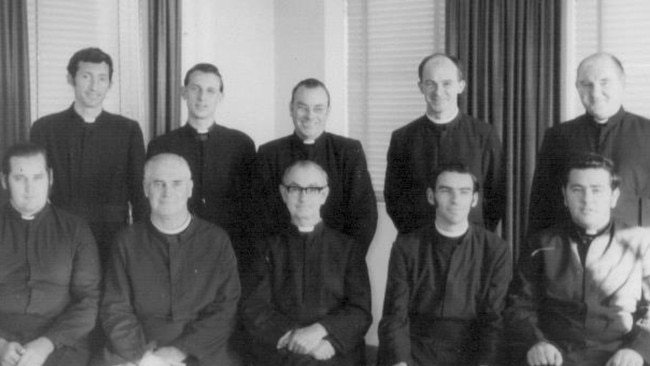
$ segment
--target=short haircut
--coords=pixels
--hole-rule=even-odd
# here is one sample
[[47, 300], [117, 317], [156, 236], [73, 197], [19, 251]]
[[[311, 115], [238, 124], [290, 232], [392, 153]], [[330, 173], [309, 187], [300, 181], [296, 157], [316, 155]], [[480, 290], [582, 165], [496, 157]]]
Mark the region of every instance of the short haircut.
[[191, 68], [186, 72], [183, 85], [186, 86], [189, 84], [192, 73], [199, 71], [200, 72], [213, 74], [217, 76], [220, 82], [220, 92], [223, 93], [224, 87], [223, 79], [218, 68], [214, 65], [209, 63], [198, 63]]
[[572, 156], [569, 160], [565, 167], [563, 177], [563, 188], [566, 188], [569, 182], [569, 178], [570, 174], [573, 170], [602, 169], [608, 172], [610, 176], [610, 185], [612, 190], [618, 188], [621, 182], [620, 176], [616, 172], [614, 163], [609, 159], [601, 155], [594, 153], [586, 153]]
[[95, 47], [91, 47], [89, 48], [85, 48], [78, 51], [70, 58], [67, 68], [68, 74], [73, 78], [75, 77], [77, 72], [79, 68], [79, 63], [84, 62], [95, 63], [100, 64], [104, 62], [108, 65], [109, 69], [109, 80], [112, 80], [113, 70], [113, 62], [111, 57], [106, 53], [100, 49]]
[[46, 169], [49, 170], [50, 168], [48, 157], [46, 149], [42, 146], [31, 142], [20, 142], [11, 146], [5, 151], [2, 162], [2, 172], [6, 175], [10, 175], [11, 168], [10, 159], [16, 157], [30, 157], [39, 155], [43, 156], [45, 161]]
[[308, 168], [313, 168], [320, 172], [324, 178], [326, 186], [329, 180], [327, 172], [318, 164], [316, 162], [309, 160], [296, 160], [290, 165], [285, 169], [282, 178], [282, 182], [285, 182], [288, 177], [294, 169], [301, 168], [303, 169]]
[[418, 67], [418, 76], [420, 81], [422, 81], [423, 72], [426, 65], [429, 61], [435, 58], [445, 58], [451, 61], [456, 67], [458, 75], [458, 80], [460, 81], [464, 80], [464, 73], [463, 66], [460, 60], [456, 57], [443, 53], [434, 53], [423, 58]]
[[621, 78], [625, 78], [625, 71], [622, 63], [617, 57], [612, 54], [605, 52], [597, 52], [583, 59], [579, 64], [577, 70], [577, 76], [579, 77], [580, 71], [585, 64], [599, 58], [605, 58], [610, 60], [614, 64], [618, 71]]
[[471, 172], [466, 164], [460, 163], [446, 163], [448, 164], [443, 164], [437, 167], [431, 175], [429, 182], [430, 188], [435, 191], [438, 179], [441, 174], [450, 172], [462, 174], [467, 174], [471, 177], [473, 184], [473, 192], [478, 194], [480, 187], [477, 177]]
[[186, 168], [190, 175], [189, 179], [192, 179], [190, 167], [186, 159], [179, 155], [172, 153], [160, 153], [150, 157], [145, 163], [144, 168], [144, 183], [146, 184], [150, 181], [151, 177], [151, 171], [153, 166], [162, 162], [168, 161], [175, 162], [182, 165]]
[[302, 87], [310, 89], [321, 88], [325, 91], [328, 101], [328, 108], [330, 105], [330, 95], [329, 91], [324, 83], [317, 79], [313, 78], [309, 78], [301, 81], [295, 85], [292, 91], [291, 100], [290, 104], [293, 104], [295, 97], [296, 92]]

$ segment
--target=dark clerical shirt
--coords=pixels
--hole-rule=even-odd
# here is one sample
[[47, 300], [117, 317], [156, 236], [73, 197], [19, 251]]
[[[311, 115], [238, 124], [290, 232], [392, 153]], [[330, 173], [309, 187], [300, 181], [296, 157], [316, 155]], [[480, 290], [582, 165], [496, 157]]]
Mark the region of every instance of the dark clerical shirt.
[[54, 204], [86, 219], [90, 225], [100, 250], [102, 260], [109, 256], [111, 240], [119, 228], [125, 225], [129, 217], [129, 203], [132, 208], [133, 219], [137, 220], [142, 219], [147, 209], [142, 187], [145, 152], [142, 132], [137, 122], [118, 115], [102, 111], [94, 123], [85, 123], [72, 106], [67, 110], [40, 118], [33, 125], [31, 132], [31, 141], [46, 147], [49, 162], [54, 174], [51, 199]]
[[[310, 234], [301, 234], [293, 225], [279, 234], [264, 241], [264, 257], [258, 262], [255, 285], [251, 293], [243, 303], [243, 318], [247, 329], [257, 344], [254, 348], [262, 363], [268, 365], [358, 365], [363, 361], [364, 337], [371, 323], [370, 288], [365, 260], [356, 254], [352, 239], [320, 223]], [[319, 322], [328, 332], [327, 339], [336, 351], [336, 355], [326, 362], [319, 362], [309, 356], [302, 356], [275, 349], [279, 340], [287, 331], [311, 325]]]
[[362, 147], [359, 141], [325, 132], [311, 144], [306, 144], [295, 134], [281, 138], [260, 146], [257, 157], [254, 186], [254, 198], [258, 199], [255, 214], [261, 226], [258, 231], [261, 238], [283, 230], [290, 222], [290, 217], [279, 191], [285, 169], [298, 160], [311, 160], [320, 165], [328, 174], [328, 184], [330, 192], [327, 201], [320, 211], [326, 225], [353, 238], [364, 256], [374, 236], [377, 223], [377, 207], [376, 200]]
[[379, 365], [391, 365], [403, 361], [410, 365], [456, 365], [489, 364], [495, 361], [498, 340], [502, 327], [502, 313], [512, 270], [508, 245], [501, 239], [483, 228], [472, 225], [460, 240], [446, 238], [438, 233], [432, 224], [407, 234], [399, 235], [392, 249], [382, 319], [379, 326]]
[[617, 221], [629, 226], [650, 226], [650, 142], [650, 120], [628, 112], [622, 108], [604, 124], [599, 124], [586, 114], [575, 119], [555, 126], [547, 130], [539, 153], [531, 192], [528, 233], [533, 234], [545, 228], [571, 220], [565, 207], [561, 190], [567, 162], [575, 155], [587, 153], [597, 153], [612, 160], [621, 179], [620, 197], [612, 214]]
[[189, 123], [153, 140], [149, 144], [147, 153], [148, 157], [161, 153], [172, 153], [182, 156], [189, 164], [194, 185], [189, 204], [190, 211], [196, 216], [220, 226], [226, 230], [233, 241], [239, 241], [250, 222], [247, 214], [250, 203], [251, 170], [255, 156], [254, 142], [244, 133], [215, 124], [210, 127], [207, 133], [199, 133]]
[[101, 309], [104, 328], [110, 343], [110, 349], [124, 359], [132, 362], [139, 360], [153, 341], [158, 347], [174, 346], [187, 354], [190, 362], [200, 365], [231, 365], [232, 361], [227, 351], [227, 341], [234, 328], [237, 304], [240, 294], [240, 287], [235, 257], [227, 234], [221, 229], [198, 218], [192, 218], [191, 225], [179, 234], [170, 236], [161, 233], [149, 221], [137, 223], [118, 234], [111, 266], [106, 273], [106, 288]]
[[91, 231], [82, 219], [48, 205], [30, 220], [24, 220], [8, 202], [0, 208], [0, 338], [21, 343], [29, 342], [41, 336], [48, 337], [56, 346], [85, 347], [86, 337], [95, 326], [100, 292], [100, 269], [97, 249]]
[[435, 211], [426, 199], [426, 190], [430, 185], [431, 176], [439, 166], [452, 163], [464, 163], [478, 180], [481, 189], [478, 204], [470, 213], [470, 222], [494, 230], [505, 212], [505, 170], [503, 169], [501, 144], [495, 131], [491, 126], [470, 116], [460, 113], [455, 119], [446, 124], [436, 124], [423, 116], [396, 130], [392, 134], [388, 153], [384, 192], [387, 212], [400, 233], [406, 233], [432, 222], [435, 216]]

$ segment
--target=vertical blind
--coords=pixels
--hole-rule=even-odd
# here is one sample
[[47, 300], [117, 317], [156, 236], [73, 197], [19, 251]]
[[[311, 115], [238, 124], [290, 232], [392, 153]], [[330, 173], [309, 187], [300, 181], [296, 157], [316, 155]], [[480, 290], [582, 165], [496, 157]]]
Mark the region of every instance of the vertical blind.
[[144, 86], [144, 65], [145, 49], [142, 45], [142, 26], [139, 2], [128, 0], [111, 1], [95, 0], [74, 1], [64, 0], [28, 0], [29, 55], [30, 61], [31, 110], [33, 119], [68, 108], [74, 99], [73, 89], [67, 82], [67, 64], [74, 52], [87, 47], [98, 47], [111, 55], [114, 65], [113, 84], [104, 103], [105, 110], [125, 115], [138, 121], [143, 125], [146, 117], [144, 97], [146, 93]]
[[[568, 19], [568, 34], [572, 39], [574, 45], [572, 61], [567, 67], [567, 75], [572, 85], [575, 79], [575, 72], [579, 63], [584, 57], [599, 51], [605, 51], [613, 54], [621, 60], [625, 68], [627, 83], [624, 106], [629, 111], [650, 118], [650, 104], [647, 99], [650, 94], [650, 1], [646, 0], [573, 0], [573, 16]], [[569, 102], [570, 118], [582, 114], [584, 110], [574, 89], [573, 93], [566, 98]]]
[[366, 154], [374, 188], [379, 199], [383, 201], [383, 191], [386, 163], [386, 155], [389, 145], [391, 132], [425, 113], [425, 102], [417, 87], [418, 78], [417, 68], [422, 58], [433, 52], [440, 52], [444, 50], [445, 36], [445, 15], [444, 0], [347, 0], [348, 54], [347, 58], [348, 66], [347, 74], [348, 94], [348, 121], [351, 137], [361, 140]]

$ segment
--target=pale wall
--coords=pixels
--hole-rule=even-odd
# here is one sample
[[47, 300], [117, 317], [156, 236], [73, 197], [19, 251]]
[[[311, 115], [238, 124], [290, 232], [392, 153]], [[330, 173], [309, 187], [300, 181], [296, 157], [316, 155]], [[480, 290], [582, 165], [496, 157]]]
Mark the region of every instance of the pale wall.
[[[183, 72], [197, 62], [213, 62], [219, 67], [224, 77], [226, 98], [218, 109], [218, 119], [225, 125], [240, 129], [250, 135], [257, 145], [290, 133], [293, 129], [289, 113], [290, 92], [294, 85], [303, 78], [314, 77], [323, 80], [331, 91], [332, 107], [327, 129], [338, 134], [347, 135], [346, 107], [345, 40], [345, 0], [249, 0], [245, 1], [231, 0], [184, 0]], [[366, 338], [369, 344], [377, 344], [376, 328], [381, 315], [390, 249], [396, 232], [383, 203], [379, 205], [379, 220], [377, 232], [367, 257], [372, 290], [373, 324]]]
[[[217, 120], [224, 125], [241, 130], [253, 138], [257, 144], [268, 139], [274, 135], [274, 119], [276, 104], [274, 96], [276, 76], [274, 70], [275, 57], [274, 38], [274, 2], [266, 0], [218, 0], [183, 0], [183, 73], [193, 65], [199, 62], [211, 62], [219, 68], [224, 80], [225, 98], [217, 109]], [[186, 118], [186, 110], [183, 102], [183, 122]]]

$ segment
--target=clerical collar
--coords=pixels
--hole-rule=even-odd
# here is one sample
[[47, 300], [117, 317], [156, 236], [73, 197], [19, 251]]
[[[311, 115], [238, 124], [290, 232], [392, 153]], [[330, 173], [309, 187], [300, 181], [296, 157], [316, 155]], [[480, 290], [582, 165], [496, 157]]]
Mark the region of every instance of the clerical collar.
[[313, 225], [305, 225], [301, 226], [294, 223], [291, 224], [296, 228], [296, 230], [300, 233], [309, 233], [314, 232], [317, 228], [321, 226], [322, 220], [317, 222]]
[[180, 233], [187, 229], [189, 226], [192, 220], [192, 216], [190, 213], [187, 218], [183, 224], [176, 228], [172, 229], [167, 229], [163, 228], [158, 225], [152, 220], [151, 221], [154, 227], [159, 231], [164, 234], [169, 235], [175, 235]]
[[91, 124], [96, 122], [96, 121], [102, 113], [104, 109], [100, 109], [98, 113], [89, 116], [82, 113], [77, 107], [76, 102], [73, 102], [72, 108], [75, 114], [79, 116], [85, 123], [89, 123]]
[[202, 134], [204, 135], [209, 133], [210, 128], [216, 124], [217, 123], [213, 121], [212, 123], [204, 127], [202, 127], [200, 128], [194, 125], [188, 120], [187, 123], [196, 133], [200, 135]]
[[589, 243], [597, 237], [602, 235], [612, 227], [612, 221], [610, 220], [607, 225], [600, 229], [594, 234], [588, 234], [584, 228], [574, 223], [573, 226], [576, 234], [582, 243]]
[[40, 210], [29, 215], [24, 214], [17, 209], [11, 200], [9, 202], [15, 213], [23, 220], [27, 221], [31, 221], [35, 219], [40, 213], [44, 211], [44, 210], [47, 206], [47, 204], [40, 209]]
[[426, 115], [429, 120], [433, 123], [438, 125], [441, 124], [445, 124], [449, 123], [455, 119], [456, 119], [459, 114], [459, 109], [456, 107], [455, 113], [452, 114], [450, 118], [444, 119], [438, 119], [434, 117], [427, 113]]
[[468, 231], [469, 227], [469, 223], [464, 223], [466, 224], [456, 230], [447, 230], [440, 227], [436, 221], [435, 223], [435, 227], [439, 234], [445, 237], [450, 238], [458, 238], [462, 236]]

